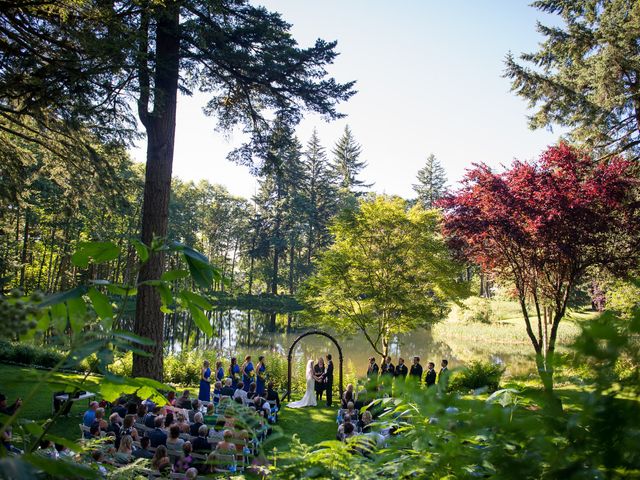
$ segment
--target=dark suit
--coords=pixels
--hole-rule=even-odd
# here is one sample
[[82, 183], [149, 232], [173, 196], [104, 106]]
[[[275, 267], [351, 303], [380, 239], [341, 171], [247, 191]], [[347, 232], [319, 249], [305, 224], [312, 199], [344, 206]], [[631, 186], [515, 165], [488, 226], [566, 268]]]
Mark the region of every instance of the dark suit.
[[410, 369], [409, 374], [412, 379], [417, 381], [420, 382], [422, 378], [423, 369], [421, 365], [419, 363], [417, 364], [413, 364]]
[[435, 384], [436, 382], [436, 373], [434, 369], [430, 370], [427, 370], [427, 372], [425, 376], [425, 384], [429, 387]]
[[220, 394], [223, 396], [226, 396], [233, 397], [235, 391], [233, 387], [230, 387], [224, 386], [221, 390]]
[[190, 435], [193, 436], [198, 436], [199, 434], [199, 428], [204, 424], [202, 423], [198, 422], [190, 425]]
[[144, 418], [144, 425], [149, 428], [154, 428], [155, 426], [155, 421], [156, 415], [155, 415], [151, 413], [147, 413]]
[[396, 366], [395, 371], [395, 376], [397, 377], [406, 378], [408, 371], [408, 367], [404, 364], [400, 364]]
[[167, 434], [159, 428], [155, 428], [154, 430], [148, 433], [150, 441], [150, 446], [155, 448], [162, 444], [166, 446]]
[[147, 450], [142, 448], [135, 449], [132, 453], [133, 458], [139, 458], [152, 459], [154, 455], [153, 454], [153, 453]]
[[332, 403], [332, 396], [333, 374], [333, 363], [330, 359], [327, 364], [326, 369], [324, 376], [326, 388], [326, 393], [327, 403], [326, 401], [327, 406], [331, 407]]
[[391, 363], [383, 363], [381, 369], [381, 375], [385, 375], [385, 374], [393, 376], [395, 372], [395, 368], [393, 364]]
[[211, 444], [209, 444], [208, 440], [209, 439], [198, 436], [197, 438], [193, 440], [192, 445], [193, 451], [211, 451]]
[[370, 363], [367, 372], [367, 377], [369, 378], [373, 378], [377, 377], [379, 370], [379, 366], [375, 363], [371, 364]]

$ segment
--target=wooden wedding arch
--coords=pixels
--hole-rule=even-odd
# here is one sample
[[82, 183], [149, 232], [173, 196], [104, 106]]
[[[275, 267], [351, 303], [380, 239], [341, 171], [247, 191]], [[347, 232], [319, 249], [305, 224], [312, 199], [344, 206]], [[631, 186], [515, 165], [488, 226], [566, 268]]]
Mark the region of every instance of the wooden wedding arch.
[[343, 355], [341, 347], [337, 341], [332, 335], [320, 330], [311, 330], [300, 335], [294, 340], [289, 349], [288, 354], [288, 365], [287, 388], [284, 398], [290, 400], [291, 390], [292, 364], [292, 358], [294, 349], [298, 342], [305, 337], [311, 335], [320, 335], [326, 337], [332, 341], [337, 348], [339, 356], [339, 398], [342, 399], [343, 391]]

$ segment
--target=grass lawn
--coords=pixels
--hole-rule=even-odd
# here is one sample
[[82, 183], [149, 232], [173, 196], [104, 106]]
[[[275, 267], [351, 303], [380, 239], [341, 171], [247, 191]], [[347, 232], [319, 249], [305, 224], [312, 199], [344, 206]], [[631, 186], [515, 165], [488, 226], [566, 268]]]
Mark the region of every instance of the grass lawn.
[[280, 413], [277, 426], [279, 428], [265, 446], [267, 456], [271, 455], [274, 447], [280, 451], [287, 450], [292, 436], [296, 433], [304, 444], [314, 445], [323, 441], [335, 439], [337, 428], [336, 418], [338, 409], [336, 405], [330, 408], [325, 406], [311, 407], [296, 409], [292, 409], [284, 407]]

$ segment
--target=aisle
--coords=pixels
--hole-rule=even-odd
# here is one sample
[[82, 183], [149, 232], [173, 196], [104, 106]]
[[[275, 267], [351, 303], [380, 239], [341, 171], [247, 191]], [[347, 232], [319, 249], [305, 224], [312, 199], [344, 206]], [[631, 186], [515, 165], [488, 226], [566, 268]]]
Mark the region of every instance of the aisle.
[[336, 418], [338, 408], [335, 404], [333, 407], [309, 407], [298, 409], [290, 409], [285, 407], [278, 420], [278, 425], [282, 430], [282, 436], [269, 443], [266, 447], [267, 453], [270, 453], [274, 446], [281, 450], [288, 450], [291, 437], [296, 433], [303, 443], [313, 445], [323, 441], [335, 439], [337, 428]]

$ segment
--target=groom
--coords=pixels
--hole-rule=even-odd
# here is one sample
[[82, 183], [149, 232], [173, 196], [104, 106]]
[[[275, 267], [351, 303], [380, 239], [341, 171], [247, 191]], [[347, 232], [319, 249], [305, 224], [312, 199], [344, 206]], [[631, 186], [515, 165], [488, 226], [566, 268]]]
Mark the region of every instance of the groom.
[[332, 406], [332, 395], [333, 373], [333, 365], [332, 358], [331, 354], [327, 354], [326, 357], [327, 363], [326, 370], [323, 376], [325, 385], [327, 402], [326, 403], [327, 406], [330, 407]]

